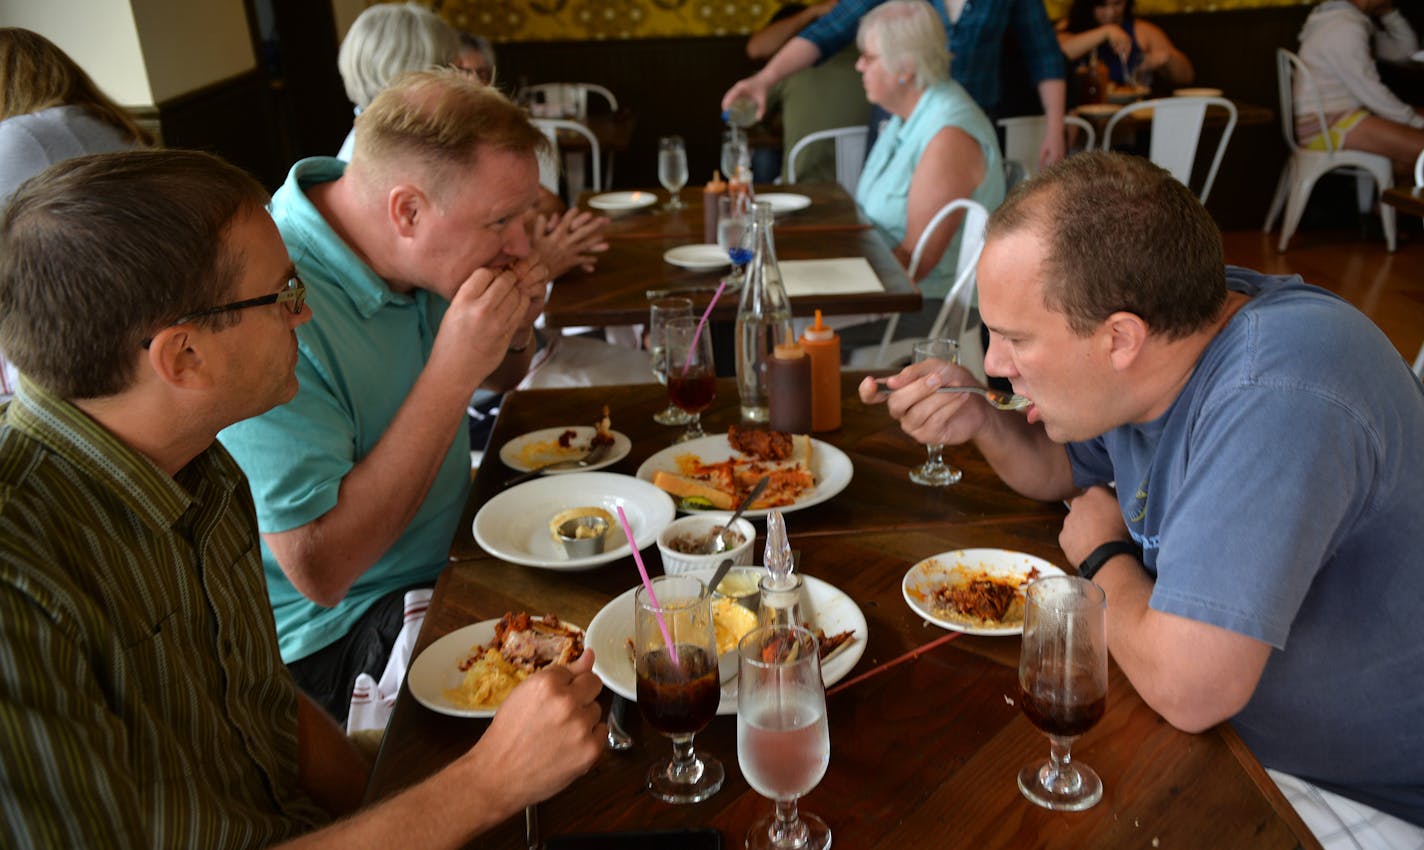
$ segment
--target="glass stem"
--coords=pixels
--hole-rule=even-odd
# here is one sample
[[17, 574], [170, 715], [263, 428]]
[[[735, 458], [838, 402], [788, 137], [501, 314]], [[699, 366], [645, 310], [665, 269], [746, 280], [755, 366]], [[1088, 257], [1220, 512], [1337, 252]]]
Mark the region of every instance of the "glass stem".
[[800, 819], [796, 799], [784, 800], [779, 799], [775, 801], [775, 819], [771, 826], [772, 846], [779, 848], [792, 848], [804, 846], [808, 839], [808, 831], [805, 825]]
[[695, 783], [701, 776], [703, 766], [697, 758], [694, 750], [693, 735], [672, 736], [673, 750], [673, 758], [668, 767], [668, 774], [674, 781], [685, 784]]
[[1072, 737], [1049, 735], [1050, 743], [1050, 774], [1044, 778], [1044, 783], [1052, 792], [1061, 794], [1075, 792], [1081, 781], [1072, 763], [1071, 751]]
[[942, 455], [943, 445], [940, 444], [927, 445], [927, 466], [936, 468], [943, 465]]

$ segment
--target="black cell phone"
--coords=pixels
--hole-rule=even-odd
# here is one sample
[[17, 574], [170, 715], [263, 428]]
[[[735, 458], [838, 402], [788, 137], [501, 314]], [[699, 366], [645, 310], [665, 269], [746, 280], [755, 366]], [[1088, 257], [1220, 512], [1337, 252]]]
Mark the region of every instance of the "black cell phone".
[[545, 850], [722, 850], [722, 834], [714, 828], [698, 828], [700, 829], [656, 830], [577, 834], [552, 836], [544, 841]]

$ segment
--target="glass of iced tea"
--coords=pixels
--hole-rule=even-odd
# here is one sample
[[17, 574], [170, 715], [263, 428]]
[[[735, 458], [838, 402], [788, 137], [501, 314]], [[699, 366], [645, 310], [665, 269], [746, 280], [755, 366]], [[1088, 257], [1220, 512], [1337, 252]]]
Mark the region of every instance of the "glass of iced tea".
[[670, 318], [665, 324], [667, 385], [670, 399], [674, 405], [689, 415], [688, 427], [676, 439], [681, 442], [706, 436], [700, 424], [700, 414], [710, 406], [715, 396], [716, 378], [710, 334], [704, 327], [699, 333], [699, 321], [695, 316]]
[[1103, 786], [1095, 771], [1071, 758], [1071, 741], [1097, 724], [1105, 712], [1107, 689], [1107, 653], [1104, 591], [1093, 582], [1074, 576], [1055, 576], [1035, 581], [1027, 587], [1019, 671], [1021, 707], [1030, 721], [1049, 736], [1051, 747], [1050, 759], [1023, 768], [1018, 775], [1019, 788], [1030, 801], [1049, 809], [1075, 811], [1090, 808], [1101, 799]]
[[724, 783], [724, 768], [717, 759], [693, 749], [693, 738], [715, 715], [721, 698], [716, 646], [709, 591], [701, 580], [687, 575], [657, 577], [635, 593], [635, 668], [638, 707], [650, 725], [673, 740], [673, 757], [655, 763], [648, 772], [647, 789], [653, 796], [670, 803], [695, 803], [714, 795]]

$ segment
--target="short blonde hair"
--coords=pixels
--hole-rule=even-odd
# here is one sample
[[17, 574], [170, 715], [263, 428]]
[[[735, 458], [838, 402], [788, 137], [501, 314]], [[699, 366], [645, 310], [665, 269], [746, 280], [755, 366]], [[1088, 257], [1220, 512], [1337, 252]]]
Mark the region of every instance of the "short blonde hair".
[[891, 0], [876, 8], [862, 18], [857, 35], [857, 46], [863, 51], [869, 34], [874, 33], [882, 61], [898, 75], [913, 71], [917, 87], [922, 89], [949, 79], [950, 55], [947, 45], [947, 36], [938, 13], [931, 4], [922, 0]]
[[129, 113], [110, 99], [64, 51], [43, 36], [25, 28], [0, 28], [0, 120], [59, 106], [82, 106], [92, 115], [119, 130], [127, 141], [145, 145], [153, 144], [153, 136], [138, 125]]
[[460, 49], [459, 35], [439, 15], [416, 3], [382, 3], [367, 8], [353, 23], [339, 49], [338, 67], [348, 98], [358, 107], [365, 109], [385, 87], [404, 72], [425, 70], [452, 64], [458, 56]]
[[473, 167], [481, 151], [492, 150], [537, 155], [548, 147], [547, 137], [531, 123], [526, 112], [498, 91], [457, 70], [446, 68], [404, 74], [378, 95], [356, 119], [356, 140], [350, 167], [377, 181], [406, 178], [411, 165], [422, 171], [431, 191], [439, 198], [443, 189], [460, 184], [459, 173]]

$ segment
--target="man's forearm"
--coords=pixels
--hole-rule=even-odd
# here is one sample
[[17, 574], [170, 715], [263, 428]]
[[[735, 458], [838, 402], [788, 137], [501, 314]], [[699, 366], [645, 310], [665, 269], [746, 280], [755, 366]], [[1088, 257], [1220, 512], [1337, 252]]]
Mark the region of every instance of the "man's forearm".
[[1020, 494], [1028, 498], [1050, 501], [1066, 499], [1075, 492], [1071, 468], [1065, 448], [1051, 440], [1041, 427], [1027, 424], [1020, 414], [997, 414], [973, 442], [1003, 482]]
[[769, 87], [804, 69], [811, 67], [820, 59], [820, 50], [813, 42], [798, 36], [787, 42], [755, 76], [761, 78]]
[[1038, 83], [1037, 87], [1045, 116], [1050, 126], [1057, 126], [1061, 135], [1066, 105], [1066, 85], [1064, 79], [1047, 79]]
[[371, 767], [351, 744], [332, 719], [305, 694], [298, 691], [299, 782], [306, 791], [333, 816], [343, 816], [355, 811], [361, 804]]

